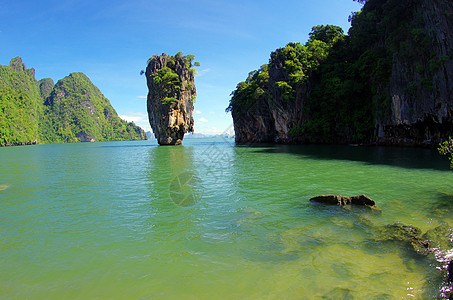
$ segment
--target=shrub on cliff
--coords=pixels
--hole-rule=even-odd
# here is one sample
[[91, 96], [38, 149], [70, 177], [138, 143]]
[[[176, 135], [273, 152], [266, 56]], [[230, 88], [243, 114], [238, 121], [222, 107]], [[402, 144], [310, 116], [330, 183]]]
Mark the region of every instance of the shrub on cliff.
[[447, 140], [440, 144], [438, 150], [441, 155], [449, 156], [448, 157], [448, 158], [450, 162], [450, 167], [453, 168], [453, 140], [450, 136]]
[[[169, 56], [164, 53], [161, 57], [165, 57], [165, 65], [161, 68], [152, 74], [153, 83], [154, 85], [154, 92], [158, 98], [160, 98], [163, 104], [176, 104], [183, 90], [190, 90], [195, 96], [195, 90], [190, 80], [182, 80], [182, 77], [178, 73], [177, 69], [182, 69], [177, 65], [182, 63], [189, 72], [189, 76], [190, 78], [197, 74], [195, 67], [201, 66], [198, 60], [194, 62], [195, 56], [191, 54], [185, 55], [181, 52], [179, 52], [173, 56]], [[154, 55], [148, 59], [147, 65], [153, 62], [156, 63], [157, 55]], [[143, 75], [146, 71], [142, 70], [139, 74]], [[194, 101], [195, 97], [190, 100]]]
[[[236, 115], [245, 114], [249, 108], [261, 99], [272, 96], [275, 92], [279, 94], [284, 101], [294, 101], [296, 97], [296, 92], [297, 88], [302, 86], [312, 74], [328, 56], [329, 51], [335, 43], [343, 38], [343, 31], [340, 27], [332, 25], [320, 25], [312, 28], [309, 41], [304, 45], [297, 43], [289, 43], [284, 47], [278, 49], [271, 53], [269, 63], [264, 65], [258, 70], [252, 71], [244, 82], [240, 82], [232, 93], [229, 105], [226, 110], [227, 112], [232, 111]], [[269, 68], [281, 70], [282, 76], [278, 77], [271, 87], [269, 84]]]

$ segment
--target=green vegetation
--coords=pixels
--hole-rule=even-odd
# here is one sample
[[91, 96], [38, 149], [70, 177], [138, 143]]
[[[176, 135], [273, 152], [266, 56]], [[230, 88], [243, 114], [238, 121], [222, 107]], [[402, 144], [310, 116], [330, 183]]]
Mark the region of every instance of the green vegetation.
[[169, 103], [176, 103], [178, 95], [181, 89], [181, 83], [178, 74], [169, 67], [164, 67], [153, 74], [154, 83], [157, 91], [158, 97], [162, 99], [162, 103], [166, 104]]
[[42, 143], [49, 143], [93, 141], [129, 140], [146, 138], [144, 131], [133, 124], [120, 119], [109, 102], [83, 73], [74, 73], [54, 84], [50, 78], [43, 79], [38, 82], [34, 77], [34, 69], [26, 69], [20, 58], [14, 58], [8, 66], [0, 66], [0, 146]]
[[240, 82], [232, 93], [230, 102], [226, 111], [231, 111], [237, 122], [244, 122], [256, 111], [264, 112], [275, 103], [286, 103], [292, 101], [301, 101], [298, 106], [303, 108], [303, 115], [298, 124], [288, 124], [289, 133], [295, 140], [299, 137], [312, 142], [333, 143], [344, 141], [352, 143], [368, 143], [372, 141], [377, 120], [390, 119], [391, 111], [390, 80], [395, 59], [407, 65], [416, 65], [410, 78], [420, 78], [406, 88], [415, 95], [421, 89], [433, 89], [433, 77], [445, 64], [450, 58], [447, 54], [439, 58], [433, 50], [434, 43], [431, 32], [425, 28], [421, 10], [415, 9], [421, 5], [419, 0], [368, 0], [354, 0], [364, 5], [362, 11], [351, 14], [350, 19], [352, 26], [347, 36], [339, 26], [323, 25], [313, 27], [306, 44], [292, 43], [271, 53], [269, 63], [258, 70], [251, 72], [245, 82]]
[[[196, 75], [196, 70], [194, 67], [200, 66], [200, 63], [196, 61], [194, 63], [195, 56], [190, 54], [184, 56], [182, 52], [178, 52], [175, 56], [167, 56], [165, 53], [161, 56], [165, 58], [165, 66], [157, 70], [157, 71], [149, 75], [153, 78], [153, 82], [156, 89], [156, 96], [161, 100], [163, 104], [175, 104], [179, 101], [176, 99], [181, 99], [181, 94], [186, 91], [190, 92], [192, 94], [191, 101], [195, 101], [195, 89], [192, 83], [194, 75]], [[148, 65], [155, 63], [158, 58], [158, 55], [153, 55], [148, 61]], [[189, 76], [183, 76], [186, 71], [184, 70], [188, 70]], [[144, 70], [140, 73], [143, 74]]]
[[36, 107], [26, 93], [10, 89], [2, 89], [0, 92], [0, 146], [19, 144], [30, 144], [36, 142], [37, 138], [37, 122], [36, 117], [32, 114], [30, 112], [36, 111]]
[[[283, 48], [278, 49], [271, 53], [271, 57], [268, 64], [262, 66], [259, 70], [250, 72], [247, 80], [238, 84], [236, 90], [232, 92], [232, 97], [227, 111], [234, 111], [240, 115], [246, 113], [248, 109], [257, 101], [264, 98], [272, 97], [273, 92], [279, 93], [284, 101], [295, 101], [296, 97], [296, 90], [302, 86], [319, 66], [327, 57], [330, 50], [337, 41], [343, 38], [343, 30], [339, 27], [331, 25], [313, 27], [309, 41], [304, 45], [297, 43], [290, 43]], [[269, 72], [276, 69], [283, 70], [283, 75], [278, 78], [269, 85]]]
[[73, 73], [57, 82], [50, 96], [45, 103], [47, 114], [51, 116], [49, 126], [47, 132], [55, 132], [54, 140], [60, 142], [101, 141], [125, 140], [136, 139], [141, 139], [142, 132], [131, 124], [119, 118], [115, 111], [111, 106], [109, 101], [102, 94], [83, 73]]
[[31, 144], [39, 141], [37, 123], [38, 125], [42, 110], [42, 102], [39, 89], [34, 78], [34, 70], [25, 68], [20, 58], [18, 57], [12, 59], [9, 66], [0, 66], [0, 146], [19, 144]]
[[453, 140], [450, 136], [447, 140], [440, 144], [438, 150], [441, 155], [449, 156], [448, 157], [448, 158], [450, 162], [450, 168], [453, 168]]
[[268, 99], [271, 95], [269, 89], [269, 65], [262, 65], [259, 70], [250, 72], [247, 80], [238, 84], [236, 90], [232, 92], [231, 97], [230, 104], [226, 111], [232, 111], [234, 108], [235, 114], [242, 115], [248, 112], [253, 105], [259, 100]]

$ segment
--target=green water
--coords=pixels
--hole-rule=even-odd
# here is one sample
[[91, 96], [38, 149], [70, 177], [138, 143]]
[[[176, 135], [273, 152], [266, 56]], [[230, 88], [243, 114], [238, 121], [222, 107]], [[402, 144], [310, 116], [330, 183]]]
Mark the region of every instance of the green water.
[[[185, 140], [182, 147], [159, 147], [152, 141], [44, 145], [0, 148], [0, 299], [414, 299], [435, 297], [443, 278], [432, 259], [418, 254], [404, 243], [376, 241], [375, 228], [398, 222], [418, 227], [424, 232], [441, 224], [453, 225], [453, 174], [448, 167], [448, 162], [432, 150], [417, 149], [316, 146], [280, 146], [236, 147], [232, 141], [216, 140]], [[328, 193], [348, 195], [366, 194], [376, 201], [382, 212], [317, 205], [309, 202], [309, 198]]]

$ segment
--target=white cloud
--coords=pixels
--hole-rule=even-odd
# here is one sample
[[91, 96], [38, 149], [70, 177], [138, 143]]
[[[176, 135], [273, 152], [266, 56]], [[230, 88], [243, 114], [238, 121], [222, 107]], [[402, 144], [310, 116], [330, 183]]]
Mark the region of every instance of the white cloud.
[[147, 114], [140, 112], [128, 112], [127, 115], [119, 115], [120, 117], [121, 118], [129, 122], [141, 122], [147, 120]]
[[228, 124], [228, 126], [221, 125], [215, 124], [215, 126], [213, 126], [214, 124], [195, 122], [194, 126], [195, 132], [196, 133], [200, 133], [208, 135], [214, 135], [223, 134], [227, 133], [231, 135], [234, 135], [234, 128], [232, 123]]
[[201, 114], [202, 112], [198, 110], [196, 110], [195, 113], [197, 114]]
[[216, 112], [213, 111], [209, 112], [209, 114], [214, 115], [215, 113]]
[[204, 123], [209, 122], [208, 120], [204, 118], [200, 118], [199, 120], [198, 118], [198, 122]]
[[147, 99], [147, 96], [137, 96], [137, 98], [142, 99]]
[[197, 76], [202, 76], [210, 72], [212, 70], [209, 68], [205, 68], [207, 69], [197, 70]]
[[125, 120], [129, 122], [133, 122], [137, 123], [138, 122], [143, 121], [143, 119], [141, 117], [137, 116], [121, 115], [120, 114], [120, 118]]
[[139, 126], [146, 131], [151, 131], [151, 128], [148, 120], [148, 116], [146, 113], [138, 112], [127, 112], [127, 114], [123, 115], [119, 115], [120, 118], [125, 120], [129, 122], [133, 122], [137, 125]]

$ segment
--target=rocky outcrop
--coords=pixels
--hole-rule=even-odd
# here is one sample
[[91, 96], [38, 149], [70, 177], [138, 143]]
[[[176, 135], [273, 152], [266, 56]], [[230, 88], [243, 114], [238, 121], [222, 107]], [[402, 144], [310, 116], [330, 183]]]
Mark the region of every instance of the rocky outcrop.
[[348, 205], [357, 205], [371, 207], [375, 207], [376, 204], [375, 201], [365, 195], [361, 194], [363, 195], [353, 196], [352, 197], [337, 195], [322, 195], [315, 197], [311, 198], [310, 201], [315, 202], [331, 205], [347, 206]]
[[153, 56], [149, 61], [145, 72], [149, 91], [147, 99], [147, 107], [150, 124], [153, 130], [154, 134], [160, 145], [181, 145], [185, 133], [192, 132], [194, 123], [193, 116], [194, 105], [193, 104], [196, 94], [194, 79], [194, 71], [191, 69], [193, 56], [183, 56], [179, 53], [174, 56], [168, 56], [165, 54]]
[[45, 78], [40, 80], [39, 79], [38, 83], [40, 91], [41, 96], [44, 100], [48, 97], [49, 97], [55, 85], [53, 80], [50, 78]]
[[16, 57], [10, 60], [9, 67], [14, 70], [20, 72], [25, 72], [26, 74], [34, 79], [35, 79], [35, 69], [33, 68], [27, 69], [24, 63], [23, 62], [21, 57]]
[[377, 143], [393, 144], [438, 145], [440, 141], [445, 140], [453, 131], [453, 2], [446, 0], [423, 0], [411, 7], [413, 19], [418, 17], [418, 21], [412, 21], [416, 28], [411, 29], [411, 41], [401, 41], [407, 44], [412, 43], [413, 48], [407, 49], [402, 46], [395, 49], [393, 56], [392, 69], [389, 85], [390, 115], [376, 120]]
[[243, 144], [259, 142], [282, 143], [295, 143], [302, 141], [294, 132], [294, 128], [301, 128], [303, 121], [303, 111], [304, 99], [308, 96], [310, 89], [310, 83], [295, 87], [294, 95], [294, 99], [289, 100], [285, 100], [284, 90], [277, 84], [288, 81], [291, 75], [285, 66], [285, 55], [279, 55], [287, 49], [281, 48], [274, 51], [271, 55], [270, 62], [268, 66], [252, 73], [251, 76], [266, 76], [266, 81], [256, 81], [260, 89], [266, 91], [255, 99], [255, 101], [250, 101], [246, 107], [242, 107], [239, 112], [237, 109], [231, 109], [235, 131], [235, 138], [236, 142]]
[[[292, 43], [272, 53], [267, 69], [252, 72], [245, 82], [239, 84], [226, 111], [232, 111], [237, 143], [269, 142], [282, 143], [316, 143], [436, 146], [453, 132], [453, 1], [447, 0], [367, 0], [360, 14], [352, 15], [352, 25], [348, 36], [340, 36], [330, 49], [311, 39], [304, 47]], [[261, 75], [267, 72], [267, 80], [260, 80]], [[325, 57], [323, 51], [328, 52]]]

